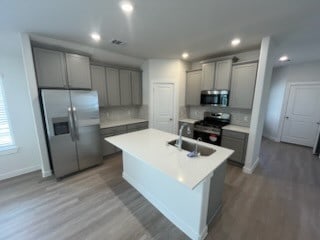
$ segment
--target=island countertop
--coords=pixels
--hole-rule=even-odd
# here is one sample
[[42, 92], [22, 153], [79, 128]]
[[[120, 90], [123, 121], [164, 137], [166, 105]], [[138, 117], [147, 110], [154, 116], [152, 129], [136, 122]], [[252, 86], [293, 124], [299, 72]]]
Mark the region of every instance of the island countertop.
[[[166, 175], [170, 177], [192, 189], [193, 189], [208, 176], [222, 163], [235, 151], [232, 150], [201, 142], [199, 144], [216, 150], [211, 156], [202, 156], [195, 158], [191, 158], [187, 157], [187, 151], [183, 150], [179, 150], [175, 147], [166, 143], [179, 137], [174, 134], [168, 133], [154, 129], [148, 129], [144, 130], [116, 136], [105, 138], [105, 140], [142, 161], [157, 169]], [[185, 141], [195, 142], [195, 140], [183, 137]]]

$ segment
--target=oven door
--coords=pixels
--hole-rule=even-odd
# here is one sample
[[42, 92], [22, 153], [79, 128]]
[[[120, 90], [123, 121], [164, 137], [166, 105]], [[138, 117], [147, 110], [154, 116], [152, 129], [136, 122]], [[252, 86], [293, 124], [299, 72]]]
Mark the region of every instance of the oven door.
[[221, 134], [219, 133], [213, 133], [200, 130], [194, 129], [194, 139], [198, 139], [200, 137], [202, 140], [204, 142], [220, 146], [221, 144]]

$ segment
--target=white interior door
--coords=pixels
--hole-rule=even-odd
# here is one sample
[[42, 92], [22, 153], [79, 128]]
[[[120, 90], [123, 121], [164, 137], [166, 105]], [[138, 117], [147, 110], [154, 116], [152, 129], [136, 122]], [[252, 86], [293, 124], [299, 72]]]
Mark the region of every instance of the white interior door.
[[282, 134], [281, 141], [312, 147], [313, 147], [316, 140], [317, 134], [319, 128], [320, 116], [320, 85], [312, 84], [292, 84], [289, 89], [289, 94], [286, 111]]
[[154, 102], [153, 104], [154, 128], [160, 130], [167, 132], [173, 133], [174, 129], [173, 112], [174, 114], [174, 85], [172, 84], [154, 84], [153, 87], [153, 94]]

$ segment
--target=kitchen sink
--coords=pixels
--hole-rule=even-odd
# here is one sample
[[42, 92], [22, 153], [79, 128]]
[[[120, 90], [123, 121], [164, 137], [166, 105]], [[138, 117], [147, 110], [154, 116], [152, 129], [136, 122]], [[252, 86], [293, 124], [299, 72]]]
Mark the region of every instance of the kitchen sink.
[[[215, 152], [217, 150], [203, 146], [202, 146], [198, 144], [198, 152], [199, 152], [201, 156], [209, 156]], [[188, 141], [182, 140], [182, 143], [181, 148], [184, 150], [191, 152], [195, 150], [196, 146], [196, 144]], [[167, 143], [170, 145], [177, 147], [177, 145], [176, 144], [178, 139], [177, 139], [169, 142]]]

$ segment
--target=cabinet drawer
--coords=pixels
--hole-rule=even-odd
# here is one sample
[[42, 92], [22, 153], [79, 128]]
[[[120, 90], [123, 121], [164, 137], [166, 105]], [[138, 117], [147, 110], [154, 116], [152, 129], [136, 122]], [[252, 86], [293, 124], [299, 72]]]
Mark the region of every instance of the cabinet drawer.
[[101, 135], [102, 134], [109, 135], [116, 135], [126, 133], [126, 126], [117, 126], [119, 127], [104, 128], [100, 130]]
[[243, 140], [246, 139], [247, 135], [246, 133], [242, 133], [228, 130], [223, 130], [222, 135], [223, 136], [227, 136], [232, 138], [243, 139]]
[[127, 130], [131, 132], [131, 131], [135, 131], [144, 129], [148, 128], [148, 122], [141, 122], [143, 123], [139, 123], [127, 125]]

